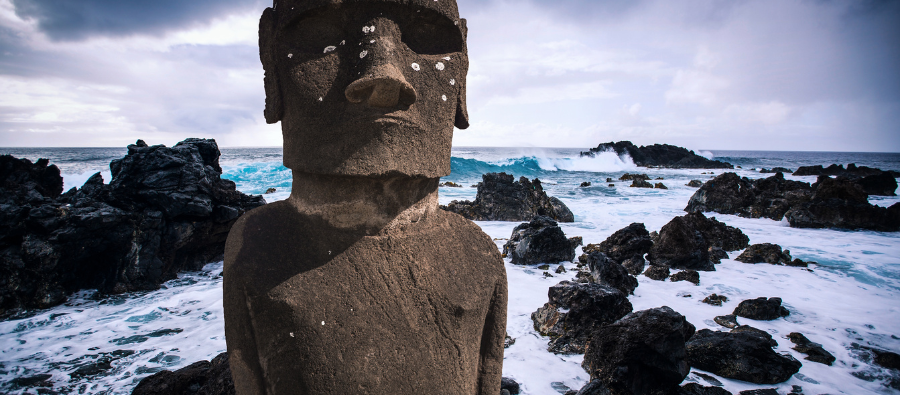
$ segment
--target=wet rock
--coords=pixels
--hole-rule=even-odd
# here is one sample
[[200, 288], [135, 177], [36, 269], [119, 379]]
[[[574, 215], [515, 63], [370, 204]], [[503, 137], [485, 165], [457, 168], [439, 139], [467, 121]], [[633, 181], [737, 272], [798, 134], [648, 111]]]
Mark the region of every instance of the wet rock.
[[613, 179], [608, 177], [606, 179], [607, 184], [608, 183], [614, 182], [613, 181]]
[[636, 278], [629, 274], [625, 268], [620, 264], [614, 262], [601, 252], [592, 252], [587, 255], [587, 262], [593, 281], [597, 283], [607, 285], [617, 289], [626, 295], [634, 293], [634, 289], [638, 286], [638, 282]]
[[778, 354], [772, 349], [771, 340], [751, 332], [716, 332], [706, 329], [698, 331], [686, 344], [687, 359], [691, 367], [706, 371], [723, 377], [746, 381], [758, 384], [774, 384], [784, 382], [800, 369], [801, 363], [791, 357]]
[[775, 167], [771, 169], [762, 168], [759, 172], [762, 173], [787, 173], [789, 174], [793, 172], [792, 170], [782, 167]]
[[788, 266], [799, 267], [808, 267], [809, 264], [816, 264], [816, 262], [806, 262], [796, 258], [795, 258], [790, 262], [785, 264]]
[[658, 238], [647, 255], [651, 265], [667, 266], [680, 269], [711, 271], [715, 270], [714, 264], [709, 255], [710, 247], [718, 247], [727, 251], [745, 248], [749, 242], [749, 238], [736, 228], [725, 225], [714, 218], [708, 218], [698, 211], [679, 217], [675, 217], [660, 230]]
[[549, 288], [548, 295], [549, 301], [531, 315], [535, 330], [543, 336], [549, 336], [551, 339], [548, 350], [555, 353], [568, 354], [583, 353], [590, 336], [597, 328], [615, 321], [632, 311], [632, 305], [621, 291], [609, 286], [595, 283], [580, 283], [563, 281]]
[[591, 374], [591, 380], [598, 380], [617, 393], [642, 394], [666, 394], [674, 391], [691, 370], [685, 358], [685, 341], [693, 335], [695, 328], [684, 317], [667, 306], [634, 312], [611, 324], [601, 327], [595, 332], [587, 349], [582, 367]]
[[514, 379], [506, 377], [501, 377], [501, 391], [506, 390], [511, 395], [516, 395], [520, 393], [520, 385]]
[[720, 387], [703, 386], [699, 384], [695, 383], [689, 383], [680, 387], [680, 389], [674, 395], [732, 395], [732, 393]]
[[792, 263], [792, 257], [787, 250], [782, 251], [782, 247], [776, 244], [764, 243], [756, 244], [750, 246], [737, 257], [734, 259], [737, 261], [747, 263], [764, 263], [788, 265]]
[[693, 270], [683, 270], [671, 275], [670, 280], [672, 282], [683, 281], [687, 281], [692, 283], [696, 285], [700, 285], [700, 276], [698, 272]]
[[442, 206], [443, 209], [459, 214], [470, 220], [491, 221], [529, 221], [536, 216], [546, 216], [556, 221], [563, 222], [574, 222], [574, 214], [557, 198], [548, 196], [544, 191], [540, 180], [536, 178], [530, 181], [522, 176], [518, 181], [514, 181], [513, 175], [504, 173], [487, 173], [482, 176], [482, 182], [477, 185], [478, 190], [475, 201], [453, 201], [446, 206]]
[[625, 181], [632, 180], [630, 181], [639, 180], [648, 180], [651, 178], [646, 174], [636, 174], [626, 173], [619, 177], [620, 182], [621, 181]]
[[712, 246], [708, 249], [710, 261], [716, 264], [720, 264], [722, 259], [728, 259], [729, 257], [726, 251], [720, 247]]
[[896, 370], [900, 370], [900, 354], [899, 354], [879, 348], [862, 346], [855, 343], [851, 345], [855, 348], [864, 350], [871, 355], [872, 361], [876, 364], [883, 367]]
[[463, 186], [462, 185], [455, 183], [451, 181], [447, 181], [439, 184], [439, 187], [447, 187], [460, 188]]
[[789, 311], [781, 305], [782, 301], [781, 298], [775, 297], [770, 298], [762, 297], [754, 299], [750, 299], [740, 302], [733, 312], [734, 315], [755, 320], [774, 320], [789, 315]]
[[854, 182], [862, 188], [868, 195], [892, 196], [896, 196], [895, 190], [896, 191], [898, 184], [894, 175], [886, 172], [868, 176], [854, 180]]
[[[578, 395], [618, 395], [617, 393], [611, 392], [607, 386], [600, 380], [592, 380], [586, 384], [578, 391], [573, 394]], [[569, 395], [567, 392], [565, 395]]]
[[900, 173], [893, 171], [884, 171], [880, 169], [863, 166], [857, 166], [853, 163], [849, 163], [846, 169], [843, 165], [833, 164], [823, 168], [821, 165], [811, 166], [802, 166], [792, 175], [799, 176], [806, 176], [813, 175], [818, 176], [822, 175], [829, 176], [840, 176], [850, 178], [858, 178], [886, 173], [895, 177], [900, 177]]
[[757, 389], [740, 391], [738, 395], [779, 395], [779, 394], [776, 389], [772, 388], [768, 389]]
[[580, 184], [580, 187], [589, 187], [591, 186], [591, 182], [585, 181]]
[[0, 318], [18, 309], [47, 308], [64, 302], [68, 294], [81, 289], [97, 289], [104, 294], [154, 289], [183, 270], [198, 270], [207, 263], [222, 259], [225, 240], [232, 225], [241, 214], [266, 203], [262, 197], [245, 195], [237, 191], [233, 182], [222, 179], [218, 162], [219, 152], [215, 140], [187, 139], [170, 148], [160, 145], [149, 147], [142, 141], [128, 147], [128, 155], [110, 163], [112, 181], [106, 185], [99, 173], [92, 175], [80, 189], [73, 188], [61, 195], [62, 180], [56, 167], [41, 161], [35, 164], [8, 156], [0, 159], [0, 229]]
[[659, 281], [663, 281], [667, 279], [670, 275], [670, 271], [668, 267], [664, 266], [660, 266], [650, 265], [647, 269], [643, 274], [645, 276], [653, 280]]
[[717, 316], [713, 319], [717, 324], [721, 325], [727, 328], [737, 328], [739, 325], [734, 314], [730, 314], [728, 315]]
[[868, 203], [868, 194], [857, 184], [845, 178], [832, 178], [820, 176], [816, 184], [815, 192], [809, 201], [794, 206], [785, 215], [792, 227], [807, 228], [829, 228], [864, 229], [882, 231], [900, 231], [900, 203], [896, 203], [888, 208], [880, 207]]
[[221, 353], [210, 361], [199, 361], [173, 372], [166, 370], [158, 372], [141, 380], [131, 393], [134, 395], [231, 395], [235, 394], [235, 390], [228, 359], [228, 353]]
[[757, 328], [747, 325], [739, 325], [733, 328], [730, 332], [733, 333], [737, 333], [746, 332], [751, 333], [763, 338], [767, 339], [769, 344], [773, 348], [777, 346], [777, 342], [773, 339], [772, 335], [767, 332]]
[[566, 273], [567, 272], [564, 266], [562, 265], [560, 265], [556, 268], [555, 273], [560, 274]]
[[270, 187], [265, 192], [265, 194], [271, 194], [276, 192], [276, 188]]
[[610, 183], [609, 185], [608, 183], [608, 187], [615, 187], [615, 184]]
[[639, 256], [635, 256], [625, 260], [621, 264], [626, 270], [630, 274], [634, 276], [641, 274], [644, 270], [646, 261], [643, 257]]
[[558, 263], [565, 261], [572, 261], [575, 257], [575, 248], [581, 244], [581, 237], [568, 239], [556, 222], [548, 217], [538, 216], [527, 223], [523, 223], [515, 227], [509, 239], [503, 248], [503, 253], [511, 258], [511, 262], [515, 264]]
[[703, 184], [704, 183], [699, 180], [691, 180], [686, 184], [685, 185], [687, 186], [697, 188], [701, 187]]
[[633, 223], [619, 230], [618, 230], [601, 243], [597, 244], [589, 244], [581, 249], [585, 254], [595, 251], [604, 253], [613, 261], [617, 263], [623, 263], [625, 260], [637, 257], [642, 258], [645, 254], [649, 252], [653, 244], [653, 242], [643, 223]]
[[654, 186], [654, 188], [659, 189], [669, 189], [662, 183], [656, 183]]
[[801, 203], [809, 201], [812, 195], [812, 188], [809, 183], [789, 180], [785, 179], [782, 173], [777, 173], [769, 178], [752, 180], [740, 177], [734, 173], [728, 172], [717, 176], [700, 187], [691, 197], [685, 209], [688, 212], [716, 212], [724, 214], [732, 214], [749, 218], [768, 218], [776, 220], [781, 220], [789, 209]]
[[812, 342], [802, 334], [797, 332], [793, 332], [788, 335], [788, 337], [795, 345], [794, 350], [807, 355], [804, 359], [820, 363], [831, 366], [836, 359], [833, 355], [824, 349], [821, 344]]
[[638, 147], [629, 141], [620, 141], [600, 144], [586, 152], [581, 152], [579, 156], [587, 156], [592, 157], [599, 153], [613, 151], [620, 156], [625, 154], [629, 155], [637, 166], [650, 167], [707, 169], [724, 168], [734, 168], [731, 164], [724, 162], [707, 159], [684, 148], [665, 144], [658, 144]]
[[653, 188], [653, 184], [649, 183], [648, 181], [641, 179], [634, 179], [630, 187], [645, 188]]
[[709, 295], [701, 301], [704, 303], [709, 304], [715, 306], [721, 306], [723, 302], [727, 302], [729, 300], [726, 296], [713, 293]]
[[505, 334], [504, 343], [504, 349], [509, 347], [515, 344], [516, 340], [516, 338], [512, 338], [512, 337], [507, 334], [509, 333]]

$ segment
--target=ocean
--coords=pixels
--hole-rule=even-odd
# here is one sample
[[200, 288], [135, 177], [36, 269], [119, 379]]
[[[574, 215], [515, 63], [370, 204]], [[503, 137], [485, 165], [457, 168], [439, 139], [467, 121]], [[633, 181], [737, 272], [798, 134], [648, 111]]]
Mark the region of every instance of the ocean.
[[[693, 372], [685, 380], [711, 386], [717, 382], [732, 393], [754, 388], [776, 388], [781, 395], [800, 385], [804, 394], [900, 394], [886, 384], [900, 385], [900, 373], [876, 366], [859, 346], [871, 346], [900, 353], [900, 233], [790, 228], [786, 222], [706, 213], [729, 225], [740, 228], [753, 243], [779, 243], [798, 259], [818, 262], [809, 269], [763, 264], [750, 265], [725, 258], [715, 272], [702, 272], [699, 287], [687, 282], [658, 282], [639, 275], [639, 285], [630, 299], [635, 311], [666, 305], [683, 314], [698, 329], [723, 329], [712, 318], [730, 313], [740, 301], [762, 296], [782, 298], [791, 315], [775, 321], [740, 321], [769, 332], [778, 343], [776, 351], [792, 355], [804, 365], [789, 381], [775, 385], [759, 385]], [[0, 322], [0, 392], [14, 394], [59, 393], [100, 394], [128, 394], [141, 379], [162, 369], [178, 369], [196, 361], [212, 358], [225, 350], [221, 286], [221, 261], [163, 284], [160, 290], [97, 298], [92, 290], [81, 291], [65, 304], [22, 318]], [[442, 180], [462, 184], [462, 188], [440, 187], [441, 205], [456, 199], [475, 199], [476, 189], [471, 187], [487, 172], [504, 172], [541, 180], [547, 193], [562, 200], [575, 214], [575, 223], [560, 224], [567, 236], [582, 236], [585, 243], [598, 243], [632, 222], [642, 222], [652, 232], [681, 214], [695, 188], [684, 185], [692, 179], [704, 181], [727, 170], [637, 168], [629, 158], [606, 152], [594, 158], [580, 158], [576, 149], [454, 147], [451, 174]], [[529, 315], [547, 301], [547, 290], [552, 284], [575, 277], [575, 263], [563, 263], [568, 272], [547, 277], [535, 266], [513, 265], [506, 261], [509, 284], [508, 334], [517, 340], [505, 352], [503, 375], [520, 382], [523, 394], [559, 394], [582, 387], [590, 377], [581, 367], [582, 355], [563, 356], [546, 352], [548, 340], [534, 331]], [[697, 153], [742, 167], [732, 171], [752, 179], [771, 175], [757, 172], [761, 168], [852, 163], [900, 172], [900, 153], [785, 152], [777, 151], [712, 151]], [[272, 187], [277, 191], [264, 196], [270, 202], [287, 198], [291, 188], [291, 172], [281, 165], [281, 148], [222, 148], [223, 177], [233, 180], [244, 193], [261, 194]], [[0, 148], [0, 153], [32, 159], [47, 158], [62, 170], [66, 188], [79, 186], [98, 170], [109, 183], [109, 161], [124, 156], [125, 148]], [[838, 358], [832, 367], [810, 361], [794, 350], [786, 334], [799, 331]], [[626, 172], [647, 173], [670, 189], [629, 188], [626, 181], [609, 188], [606, 177], [616, 179]], [[518, 222], [478, 221], [478, 225], [501, 247]], [[728, 296], [728, 301], [720, 307], [700, 303], [710, 293]], [[872, 196], [870, 202], [884, 207], [900, 201], [900, 197]], [[816, 177], [785, 176], [790, 179], [814, 182]], [[36, 381], [45, 383], [41, 392], [32, 387]], [[584, 180], [593, 183], [590, 187], [578, 187]]]

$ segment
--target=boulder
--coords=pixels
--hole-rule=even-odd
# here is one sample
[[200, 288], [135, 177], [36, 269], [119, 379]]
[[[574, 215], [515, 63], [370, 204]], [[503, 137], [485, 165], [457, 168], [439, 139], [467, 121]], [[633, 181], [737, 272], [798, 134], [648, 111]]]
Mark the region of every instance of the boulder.
[[[697, 212], [685, 214], [684, 218], [692, 229], [700, 233], [710, 246], [707, 252], [712, 252], [712, 247], [717, 247], [725, 251], [736, 251], [746, 248], [749, 244], [749, 239], [740, 229], [729, 226], [719, 221], [714, 217], [706, 217], [703, 213]], [[724, 258], [728, 258], [726, 253]]]
[[621, 291], [606, 285], [594, 283], [581, 283], [562, 281], [548, 289], [549, 301], [531, 315], [535, 330], [543, 336], [549, 336], [551, 339], [548, 350], [555, 353], [566, 354], [574, 354], [583, 353], [592, 333], [602, 326], [616, 321], [632, 311], [632, 305]]
[[506, 390], [511, 395], [516, 395], [520, 393], [520, 386], [518, 382], [511, 378], [505, 377], [501, 377], [501, 391]]
[[643, 274], [645, 276], [653, 280], [659, 281], [663, 281], [667, 279], [670, 274], [670, 269], [666, 266], [660, 266], [650, 265], [647, 269]]
[[73, 188], [61, 195], [62, 181], [57, 168], [42, 160], [35, 164], [8, 156], [0, 157], [0, 192], [3, 208], [0, 212], [0, 318], [18, 309], [47, 308], [64, 302], [68, 294], [81, 289], [97, 289], [104, 294], [156, 289], [161, 283], [174, 278], [181, 270], [198, 270], [207, 263], [222, 260], [225, 240], [234, 222], [246, 211], [266, 203], [262, 196], [249, 196], [237, 191], [233, 182], [222, 179], [218, 162], [219, 152], [215, 140], [187, 139], [170, 148], [160, 145], [149, 147], [141, 140], [129, 146], [127, 155], [110, 163], [112, 180], [106, 185], [99, 172], [89, 178], [81, 189]]
[[893, 171], [884, 171], [880, 169], [863, 166], [857, 166], [853, 163], [849, 163], [846, 169], [842, 164], [832, 164], [827, 167], [821, 165], [809, 166], [802, 166], [792, 175], [799, 176], [808, 176], [812, 175], [817, 176], [838, 176], [850, 178], [858, 178], [886, 173], [895, 177], [900, 177], [900, 173]]
[[898, 184], [895, 177], [891, 174], [883, 171], [882, 173], [866, 176], [853, 181], [862, 188], [868, 195], [896, 196], [895, 190], [896, 191]]
[[823, 348], [821, 344], [812, 342], [802, 334], [797, 332], [788, 333], [788, 337], [795, 345], [794, 350], [807, 355], [804, 359], [824, 364], [830, 366], [836, 361], [836, 358], [830, 353]]
[[720, 247], [715, 246], [711, 246], [708, 251], [710, 260], [712, 262], [715, 264], [720, 264], [722, 259], [728, 259], [729, 257], [726, 251]]
[[848, 179], [839, 177], [834, 179], [822, 176], [817, 180], [815, 191], [810, 201], [795, 205], [785, 215], [792, 227], [807, 228], [829, 228], [864, 229], [882, 231], [900, 231], [900, 203], [896, 203], [889, 208], [880, 207], [868, 203], [868, 195], [862, 187]]
[[701, 302], [715, 306], [721, 306], [723, 302], [727, 302], [728, 298], [726, 296], [713, 293], [704, 298]]
[[740, 302], [733, 312], [734, 315], [755, 320], [774, 320], [789, 315], [789, 311], [781, 305], [782, 301], [781, 298], [775, 297], [770, 298], [762, 297], [754, 299], [750, 299]]
[[646, 174], [636, 174], [626, 173], [619, 177], [620, 182], [621, 181], [625, 181], [632, 180], [630, 181], [641, 180], [648, 180], [651, 178]]
[[211, 361], [199, 361], [173, 372], [165, 370], [156, 373], [141, 380], [131, 393], [135, 395], [235, 395], [234, 381], [233, 383], [227, 352], [218, 355]]
[[714, 317], [714, 322], [727, 328], [732, 329], [739, 327], [739, 325], [734, 314], [725, 315], [719, 316]]
[[624, 260], [621, 264], [626, 270], [630, 274], [634, 276], [641, 274], [644, 270], [646, 261], [643, 257], [638, 256], [634, 256], [634, 257]]
[[685, 342], [693, 335], [695, 328], [685, 317], [666, 306], [631, 313], [615, 322], [599, 328], [591, 338], [591, 342], [587, 348], [582, 366], [591, 376], [591, 380], [599, 380], [609, 388], [622, 393], [645, 394], [669, 394], [676, 389], [691, 370], [686, 360]]
[[718, 332], [704, 329], [699, 331], [686, 343], [687, 359], [691, 367], [709, 372], [723, 377], [751, 382], [757, 384], [774, 384], [786, 381], [794, 374], [798, 372], [802, 364], [794, 358], [776, 353], [772, 348], [772, 340], [751, 332]]
[[765, 263], [787, 265], [792, 265], [792, 258], [788, 250], [782, 250], [782, 247], [776, 244], [765, 243], [755, 244], [750, 246], [737, 257], [734, 260], [746, 263]]
[[584, 182], [583, 182], [578, 186], [583, 187], [589, 187], [591, 186], [591, 182], [586, 181]]
[[792, 173], [793, 171], [789, 169], [782, 167], [775, 167], [771, 169], [761, 168], [759, 172], [762, 173]]
[[649, 182], [645, 180], [641, 179], [634, 179], [630, 187], [645, 188], [652, 188], [655, 186]]
[[482, 182], [477, 185], [477, 193], [475, 201], [459, 201], [455, 200], [446, 206], [440, 206], [446, 210], [459, 214], [470, 220], [489, 221], [529, 221], [536, 216], [546, 216], [556, 221], [563, 222], [574, 222], [574, 216], [565, 204], [555, 197], [549, 197], [543, 189], [540, 180], [536, 178], [530, 181], [522, 176], [518, 181], [514, 181], [513, 175], [504, 173], [487, 173], [482, 176]]
[[790, 180], [786, 180], [781, 172], [768, 178], [752, 180], [739, 177], [734, 173], [728, 172], [717, 176], [700, 187], [690, 199], [685, 209], [688, 212], [716, 212], [724, 214], [731, 214], [751, 218], [768, 218], [776, 220], [781, 220], [789, 209], [797, 204], [809, 201], [812, 194], [812, 188], [809, 183]]
[[655, 185], [654, 183], [654, 188], [659, 189], [669, 189], [662, 183], [656, 183]]
[[658, 144], [638, 147], [629, 141], [602, 143], [586, 152], [581, 152], [580, 156], [594, 157], [597, 153], [608, 152], [615, 152], [618, 156], [628, 155], [637, 166], [648, 167], [681, 168], [706, 169], [725, 168], [730, 169], [734, 166], [725, 162], [711, 160], [698, 155], [684, 148], [666, 144]]
[[699, 180], [691, 180], [686, 184], [685, 185], [687, 186], [697, 188], [701, 187], [703, 184], [704, 183]]
[[670, 276], [670, 281], [674, 282], [681, 281], [687, 281], [692, 283], [696, 285], [700, 285], [700, 276], [698, 272], [693, 270], [682, 270]]
[[455, 183], [451, 181], [447, 181], [439, 184], [439, 187], [447, 187], [460, 188], [463, 186], [462, 185]]
[[643, 223], [633, 223], [619, 230], [618, 230], [601, 243], [597, 244], [589, 244], [581, 249], [585, 254], [595, 251], [604, 253], [610, 259], [617, 263], [623, 263], [625, 260], [637, 257], [641, 258], [650, 251], [653, 243], [648, 232]]
[[597, 283], [607, 285], [619, 290], [626, 295], [634, 293], [634, 289], [638, 286], [638, 282], [636, 278], [629, 274], [627, 270], [620, 264], [614, 262], [601, 252], [592, 252], [587, 255], [587, 262], [593, 281]]
[[556, 221], [544, 216], [538, 216], [527, 223], [523, 223], [515, 227], [509, 239], [503, 247], [503, 254], [511, 258], [512, 263], [519, 264], [557, 263], [565, 261], [572, 261], [575, 257], [575, 248], [582, 243], [580, 237], [568, 239]]
[[[710, 247], [716, 247], [729, 251], [745, 248], [749, 243], [749, 238], [736, 228], [725, 225], [714, 218], [708, 218], [698, 211], [680, 217], [676, 217], [661, 228], [658, 239], [654, 243], [648, 254], [651, 265], [667, 266], [680, 269], [715, 271], [713, 260], [710, 256]], [[721, 259], [717, 253], [716, 262]]]

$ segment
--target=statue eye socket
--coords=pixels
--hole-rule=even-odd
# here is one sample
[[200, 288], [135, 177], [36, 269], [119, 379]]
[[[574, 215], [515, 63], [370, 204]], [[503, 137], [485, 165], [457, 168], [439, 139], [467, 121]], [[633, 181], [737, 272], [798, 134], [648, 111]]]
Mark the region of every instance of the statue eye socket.
[[463, 44], [460, 29], [447, 19], [439, 15], [428, 15], [423, 11], [420, 16], [407, 21], [401, 27], [401, 38], [408, 48], [419, 54], [436, 55], [462, 51]]
[[299, 21], [288, 28], [284, 32], [282, 42], [288, 50], [308, 54], [321, 54], [326, 53], [325, 48], [338, 45], [342, 39], [341, 30], [332, 22], [324, 18], [310, 17]]

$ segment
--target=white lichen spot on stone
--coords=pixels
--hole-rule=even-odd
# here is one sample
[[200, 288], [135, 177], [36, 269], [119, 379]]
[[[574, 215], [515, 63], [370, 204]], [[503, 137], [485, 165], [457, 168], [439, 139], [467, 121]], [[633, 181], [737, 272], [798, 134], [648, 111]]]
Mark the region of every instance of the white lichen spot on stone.
[[413, 70], [418, 71], [420, 70], [420, 68], [419, 64], [415, 63], [412, 63], [411, 66]]
[[[328, 255], [332, 255], [330, 254], [332, 253], [329, 249], [328, 254]], [[322, 99], [320, 96], [319, 100], [321, 101]]]
[[375, 27], [374, 25], [372, 26], [364, 26], [362, 29], [364, 34], [368, 34], [373, 32], [375, 31]]
[[[324, 101], [323, 100], [323, 97], [319, 97], [318, 100], [320, 102]], [[330, 250], [329, 253], [330, 255]]]
[[449, 83], [451, 84], [449, 85], [455, 85], [455, 79], [450, 79]]
[[293, 54], [291, 53], [290, 52], [287, 56], [288, 58], [292, 58]]
[[372, 39], [374, 40], [370, 40], [370, 43], [375, 43], [376, 40]]
[[359, 56], [360, 58], [364, 58], [367, 54], [368, 52], [366, 50], [362, 50], [364, 51], [360, 52]]
[[442, 59], [448, 61], [452, 60], [451, 59], [448, 55], [447, 57], [443, 57]]
[[458, 25], [459, 22], [458, 21], [454, 21], [454, 25]]
[[447, 101], [447, 97], [446, 95], [442, 95], [441, 97], [443, 101]]
[[345, 45], [345, 40], [342, 40], [340, 43], [340, 45]]
[[435, 68], [440, 71], [444, 70], [445, 66], [444, 65], [442, 62], [438, 62], [437, 64], [436, 62]]
[[325, 321], [322, 321], [321, 324], [323, 327], [325, 325]]
[[336, 50], [336, 46], [327, 46], [326, 48], [325, 46], [323, 53], [328, 53], [333, 51]]
[[295, 337], [294, 332], [290, 332], [289, 334], [291, 338]]

